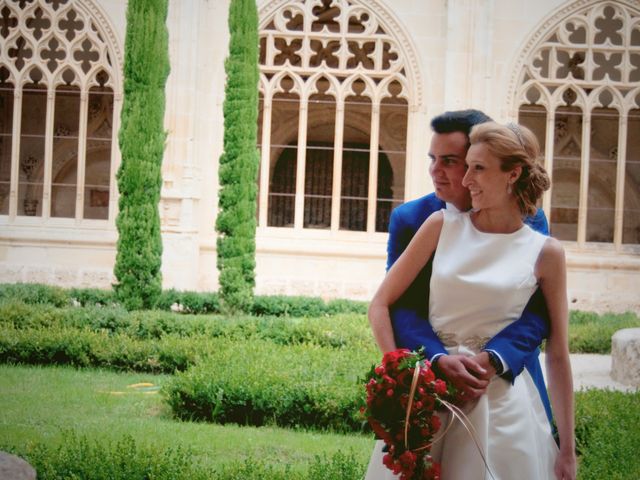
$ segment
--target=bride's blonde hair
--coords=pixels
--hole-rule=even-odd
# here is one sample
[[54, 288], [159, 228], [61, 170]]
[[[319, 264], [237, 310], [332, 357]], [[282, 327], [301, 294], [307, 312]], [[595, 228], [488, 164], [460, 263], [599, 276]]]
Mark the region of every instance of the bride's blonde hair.
[[537, 162], [540, 152], [538, 140], [531, 130], [523, 126], [513, 123], [503, 125], [493, 122], [487, 122], [474, 126], [469, 136], [471, 145], [478, 143], [482, 143], [486, 145], [491, 154], [498, 158], [501, 163], [501, 171], [508, 172], [518, 166], [522, 167], [522, 172], [512, 187], [512, 193], [516, 197], [520, 211], [523, 215], [534, 216], [537, 210], [536, 204], [544, 192], [550, 188], [550, 182], [549, 177], [544, 167]]

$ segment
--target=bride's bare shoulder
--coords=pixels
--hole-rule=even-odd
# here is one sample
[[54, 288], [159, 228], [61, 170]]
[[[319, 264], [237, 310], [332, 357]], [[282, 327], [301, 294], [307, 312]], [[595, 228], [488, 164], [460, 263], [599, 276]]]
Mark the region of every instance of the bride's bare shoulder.
[[538, 278], [542, 278], [555, 275], [560, 271], [564, 272], [566, 268], [566, 259], [564, 247], [560, 241], [552, 237], [548, 237], [543, 246], [536, 264], [536, 275]]

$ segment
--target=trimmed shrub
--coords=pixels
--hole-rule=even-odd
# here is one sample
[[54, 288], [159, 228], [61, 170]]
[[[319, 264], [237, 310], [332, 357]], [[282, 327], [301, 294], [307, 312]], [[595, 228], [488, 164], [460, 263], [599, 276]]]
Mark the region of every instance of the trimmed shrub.
[[226, 82], [223, 108], [224, 120], [224, 152], [219, 159], [219, 211], [216, 219], [217, 243], [217, 265], [219, 272], [220, 295], [226, 311], [232, 312], [241, 311], [248, 312], [253, 302], [253, 290], [255, 283], [255, 246], [257, 179], [259, 160], [257, 148], [258, 92], [258, 14], [255, 0], [231, 0], [229, 7], [229, 55], [225, 62]]
[[0, 284], [0, 303], [19, 301], [29, 304], [50, 305], [58, 307], [63, 307], [70, 304], [71, 299], [68, 291], [59, 287], [49, 285], [30, 283], [19, 283], [15, 284]]
[[640, 450], [640, 428], [638, 428], [640, 417], [640, 391], [628, 393], [594, 389], [576, 393], [576, 444], [580, 459], [578, 478], [582, 480], [596, 480], [605, 479], [620, 480], [634, 480], [640, 478], [640, 460], [637, 455]]
[[167, 0], [128, 0], [127, 9], [124, 73], [124, 97], [119, 135], [119, 142], [122, 161], [117, 175], [119, 196], [119, 212], [116, 222], [119, 234], [114, 272], [118, 282], [114, 286], [119, 301], [128, 309], [152, 308], [161, 292], [161, 263], [162, 245], [158, 204], [160, 199], [161, 181], [161, 166], [166, 135], [164, 131], [165, 85], [169, 70], [168, 47], [168, 35], [166, 26]]
[[362, 301], [358, 301], [343, 299], [335, 299], [328, 302], [326, 308], [327, 313], [331, 315], [342, 313], [352, 313], [356, 314], [367, 315], [367, 313], [369, 302]]
[[301, 317], [316, 317], [324, 315], [326, 311], [326, 304], [321, 298], [293, 296], [256, 296], [252, 308], [251, 313], [258, 316], [265, 315]]
[[584, 353], [610, 353], [611, 349], [611, 338], [616, 331], [626, 328], [640, 328], [640, 317], [630, 312], [622, 314], [607, 314], [599, 315], [592, 312], [581, 312], [577, 311], [571, 313], [570, 317], [569, 340], [570, 351]]
[[154, 308], [167, 311], [172, 310], [176, 307], [175, 311], [182, 313], [196, 313], [200, 314], [207, 313], [220, 313], [220, 303], [218, 294], [215, 292], [202, 292], [180, 291], [172, 289], [162, 292]]
[[[17, 300], [29, 304], [40, 304], [61, 307], [73, 304], [83, 306], [107, 306], [114, 307], [119, 305], [114, 291], [90, 288], [79, 288], [63, 289], [59, 287], [37, 284], [0, 284], [0, 303]], [[354, 313], [366, 315], [368, 302], [340, 299], [325, 301], [317, 297], [291, 296], [256, 296], [250, 309], [252, 315], [263, 316], [310, 317]], [[170, 289], [162, 292], [155, 303], [154, 308], [165, 311], [173, 311], [177, 313], [196, 314], [221, 313], [220, 298], [217, 292], [199, 292]]]
[[119, 307], [95, 307], [58, 309], [45, 305], [27, 305], [21, 302], [0, 304], [0, 361], [7, 363], [45, 364], [68, 364], [82, 367], [89, 366], [147, 372], [167, 372], [182, 371], [208, 357], [221, 345], [241, 343], [250, 347], [261, 344], [324, 347], [328, 353], [333, 350], [350, 350], [365, 359], [378, 354], [364, 318], [357, 316], [303, 319], [288, 319], [271, 317], [230, 319], [222, 317], [186, 317], [171, 313], [152, 311], [129, 312]]
[[36, 469], [39, 480], [60, 479], [107, 480], [143, 480], [147, 479], [162, 480], [188, 479], [193, 480], [207, 480], [213, 477], [214, 473], [197, 464], [191, 452], [178, 448], [161, 449], [150, 445], [140, 446], [128, 435], [118, 442], [109, 441], [91, 442], [85, 437], [79, 437], [72, 431], [66, 431], [64, 443], [56, 447], [51, 447], [43, 443], [38, 443], [16, 452], [22, 456]]
[[73, 288], [69, 290], [69, 296], [79, 304], [82, 306], [113, 306], [117, 304], [117, 300], [114, 291], [110, 290], [93, 288]]
[[185, 338], [168, 335], [159, 340], [141, 341], [122, 334], [112, 334], [107, 331], [97, 332], [72, 328], [59, 327], [19, 329], [5, 325], [0, 331], [0, 362], [45, 365], [56, 364], [83, 367], [98, 367], [156, 373], [172, 373], [178, 370], [184, 370], [198, 362], [201, 356], [206, 356], [209, 350], [215, 347], [208, 338], [198, 337]]
[[17, 329], [70, 328], [125, 335], [137, 340], [147, 340], [160, 339], [167, 335], [182, 337], [204, 336], [213, 338], [220, 337], [242, 341], [253, 339], [261, 339], [284, 345], [308, 343], [337, 348], [375, 349], [375, 346], [366, 319], [359, 315], [343, 315], [322, 318], [244, 317], [231, 318], [219, 316], [186, 316], [162, 311], [141, 311], [129, 312], [121, 307], [100, 307], [94, 306], [81, 308], [69, 307], [60, 309], [45, 305], [27, 305], [21, 302], [0, 303], [0, 325], [7, 325]]
[[363, 354], [353, 350], [337, 350], [308, 345], [283, 347], [269, 342], [254, 341], [250, 343], [220, 342], [211, 356], [187, 371], [176, 375], [165, 389], [166, 398], [174, 413], [178, 418], [253, 425], [271, 425], [328, 429], [335, 431], [360, 431], [363, 425], [357, 408], [364, 394], [361, 379], [377, 359], [377, 353]]
[[366, 315], [367, 311], [368, 303], [364, 302], [342, 299], [331, 300], [327, 302], [318, 297], [288, 296], [255, 296], [253, 305], [251, 311], [252, 314], [258, 316], [279, 316], [302, 317], [316, 317], [346, 313], [354, 313]]
[[53, 447], [41, 442], [17, 448], [10, 446], [0, 446], [2, 450], [11, 452], [24, 458], [37, 470], [39, 480], [77, 479], [90, 480], [213, 480], [360, 480], [367, 466], [358, 462], [353, 454], [336, 453], [330, 457], [317, 455], [306, 471], [294, 471], [289, 463], [276, 459], [263, 459], [249, 458], [243, 462], [231, 462], [215, 470], [201, 465], [191, 450], [179, 448], [162, 448], [149, 444], [141, 445], [128, 435], [118, 441], [89, 441], [85, 436], [79, 436], [72, 430], [64, 431], [65, 441], [61, 445]]
[[337, 452], [330, 458], [325, 455], [316, 457], [311, 463], [307, 472], [299, 473], [294, 472], [288, 464], [277, 468], [262, 459], [249, 459], [242, 463], [235, 463], [225, 466], [216, 478], [224, 480], [261, 480], [265, 479], [274, 480], [361, 480], [366, 469], [366, 465], [361, 464], [355, 459], [354, 455]]

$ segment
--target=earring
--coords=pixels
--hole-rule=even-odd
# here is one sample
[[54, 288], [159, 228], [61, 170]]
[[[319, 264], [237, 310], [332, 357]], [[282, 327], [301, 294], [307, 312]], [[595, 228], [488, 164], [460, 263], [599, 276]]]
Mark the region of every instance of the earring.
[[510, 183], [508, 183], [507, 188], [507, 194], [511, 195], [512, 193], [512, 184]]

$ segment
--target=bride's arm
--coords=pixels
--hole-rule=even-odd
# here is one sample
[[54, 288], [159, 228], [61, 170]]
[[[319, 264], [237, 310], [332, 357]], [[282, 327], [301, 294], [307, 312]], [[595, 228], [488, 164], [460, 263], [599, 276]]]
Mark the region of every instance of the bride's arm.
[[379, 347], [383, 353], [396, 349], [394, 337], [389, 311], [390, 306], [394, 304], [406, 290], [425, 265], [436, 248], [443, 223], [443, 212], [436, 212], [425, 221], [415, 235], [405, 250], [388, 272], [373, 298], [368, 309], [368, 317], [375, 338]]
[[575, 453], [573, 388], [568, 343], [568, 311], [566, 285], [566, 270], [564, 250], [559, 241], [550, 237], [545, 243], [536, 267], [538, 279], [548, 307], [550, 320], [550, 330], [545, 350], [546, 358], [546, 368], [551, 402], [560, 440], [560, 453], [555, 465], [555, 474], [559, 480], [573, 480], [576, 476], [576, 460]]

